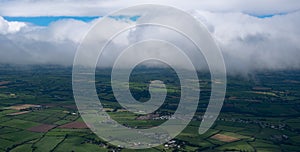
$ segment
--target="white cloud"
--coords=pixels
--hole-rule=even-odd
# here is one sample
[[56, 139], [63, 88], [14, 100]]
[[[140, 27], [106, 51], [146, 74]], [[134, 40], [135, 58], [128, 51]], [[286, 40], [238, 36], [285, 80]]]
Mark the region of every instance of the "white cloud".
[[298, 0], [239, 0], [171, 0], [87, 0], [83, 1], [79, 0], [44, 0], [40, 1], [32, 0], [0, 0], [0, 16], [88, 16], [94, 16], [105, 15], [109, 12], [126, 7], [132, 6], [140, 4], [158, 4], [169, 5], [177, 7], [186, 10], [191, 10], [195, 9], [199, 10], [229, 12], [242, 12], [260, 15], [261, 14], [272, 14], [293, 12], [300, 9], [300, 1]]
[[4, 18], [0, 16], [0, 34], [16, 33], [17, 32], [21, 30], [21, 28], [22, 28], [26, 26], [26, 24], [22, 22], [9, 22], [3, 19]]
[[248, 71], [260, 69], [275, 69], [300, 68], [300, 46], [299, 42], [300, 38], [300, 20], [296, 19], [300, 17], [300, 12], [291, 13], [286, 15], [280, 15], [262, 19], [254, 17], [241, 13], [214, 13], [197, 11], [193, 14], [201, 18], [198, 18], [205, 22], [216, 39], [222, 49], [223, 53], [226, 58], [226, 62], [229, 70]]
[[[7, 63], [30, 64], [61, 64], [68, 65], [72, 64], [73, 59], [76, 48], [79, 43], [81, 39], [88, 30], [92, 24], [70, 19], [66, 20], [61, 20], [53, 23], [47, 27], [41, 27], [33, 25], [27, 25], [17, 31], [10, 32], [8, 27], [1, 28], [0, 37], [0, 63]], [[13, 22], [2, 20], [7, 25], [14, 25]], [[18, 22], [21, 26], [26, 23]]]
[[[232, 72], [241, 72], [246, 73], [254, 70], [271, 69], [285, 69], [300, 68], [300, 29], [299, 31], [300, 23], [300, 11], [286, 14], [287, 15], [278, 15], [268, 18], [257, 18], [241, 12], [218, 12], [198, 10], [194, 10], [189, 12], [204, 23], [215, 38], [222, 49], [226, 64], [228, 70]], [[0, 63], [35, 63], [39, 64], [43, 63], [64, 64], [71, 65], [77, 47], [84, 35], [95, 21], [88, 23], [75, 20], [61, 20], [53, 23], [47, 27], [40, 27], [20, 22], [15, 23], [7, 21], [0, 17]], [[131, 32], [128, 36], [128, 41], [133, 41], [140, 38], [144, 35], [157, 34], [153, 29], [143, 31]], [[161, 36], [172, 37], [176, 38], [175, 36], [162, 33]], [[112, 59], [109, 53], [104, 57], [107, 60]], [[174, 41], [179, 43], [182, 39], [174, 39]], [[124, 44], [115, 44], [116, 50], [118, 46]], [[123, 39], [119, 42], [124, 42], [127, 40]]]

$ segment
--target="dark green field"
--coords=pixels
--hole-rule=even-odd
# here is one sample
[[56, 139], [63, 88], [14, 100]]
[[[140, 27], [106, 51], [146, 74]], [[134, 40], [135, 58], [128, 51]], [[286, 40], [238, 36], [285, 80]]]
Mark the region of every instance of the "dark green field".
[[[202, 115], [206, 108], [210, 94], [210, 78], [209, 74], [199, 72], [201, 95], [197, 113], [192, 121], [181, 134], [176, 137], [174, 143], [163, 145], [142, 151], [249, 151], [268, 152], [284, 151], [289, 152], [300, 151], [300, 71], [265, 71], [256, 73], [248, 77], [228, 76], [228, 83], [226, 97], [222, 111], [212, 128], [203, 135], [198, 135], [198, 130]], [[70, 151], [133, 151], [111, 145], [96, 136], [84, 125], [74, 102], [72, 91], [72, 71], [71, 67], [51, 66], [22, 66], [0, 65], [0, 151], [14, 151], [18, 152], [37, 151], [41, 152], [50, 151], [66, 152]], [[150, 97], [147, 87], [149, 80], [158, 79], [166, 84], [168, 91], [166, 100], [160, 109], [154, 113], [160, 116], [171, 115], [176, 109], [180, 95], [180, 85], [174, 71], [163, 69], [138, 69], [132, 72], [130, 87], [133, 96], [140, 101], [147, 101]], [[167, 120], [150, 118], [136, 120], [142, 116], [124, 111], [114, 98], [110, 85], [110, 69], [98, 69], [96, 73], [96, 83], [98, 95], [111, 117], [120, 123], [131, 127], [146, 128], [159, 125]]]

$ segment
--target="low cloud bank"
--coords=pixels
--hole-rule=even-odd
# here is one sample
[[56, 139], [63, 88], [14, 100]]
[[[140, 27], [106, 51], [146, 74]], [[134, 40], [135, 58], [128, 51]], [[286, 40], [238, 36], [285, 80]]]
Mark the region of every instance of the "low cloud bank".
[[[300, 12], [294, 12], [286, 14], [278, 15], [266, 18], [261, 18], [238, 12], [230, 12], [226, 13], [194, 10], [190, 12], [193, 16], [205, 24], [216, 40], [222, 51], [225, 61], [227, 69], [229, 73], [249, 73], [256, 70], [266, 70], [300, 69], [300, 29]], [[76, 20], [68, 19], [56, 21], [46, 27], [37, 26], [29, 23], [19, 22], [10, 22], [1, 17], [0, 18], [0, 63], [21, 64], [51, 64], [72, 65], [74, 56], [77, 48], [81, 40], [91, 27], [98, 19], [88, 23]], [[134, 33], [130, 32], [126, 37], [128, 42], [132, 41], [146, 34], [156, 33], [148, 29]], [[110, 56], [109, 52], [103, 55], [104, 59], [109, 60]], [[123, 44], [115, 44], [116, 47]], [[180, 39], [174, 41], [180, 42]]]

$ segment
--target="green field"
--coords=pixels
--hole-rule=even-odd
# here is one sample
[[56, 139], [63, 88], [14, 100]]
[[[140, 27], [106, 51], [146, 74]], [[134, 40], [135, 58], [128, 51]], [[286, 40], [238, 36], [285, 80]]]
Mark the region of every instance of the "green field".
[[[198, 129], [210, 95], [209, 74], [199, 73], [200, 83], [202, 90], [197, 112], [190, 124], [174, 139], [175, 143], [167, 146], [163, 145], [144, 150], [135, 150], [125, 149], [112, 145], [98, 137], [88, 128], [64, 128], [60, 126], [73, 122], [83, 122], [74, 103], [71, 81], [71, 68], [56, 66], [34, 67], [26, 68], [22, 67], [6, 68], [0, 65], [0, 81], [11, 81], [4, 88], [0, 88], [0, 151], [25, 152], [29, 151], [40, 152], [53, 151], [51, 152], [92, 151], [189, 151], [255, 151], [259, 152], [294, 151], [299, 151], [300, 143], [300, 85], [293, 82], [300, 82], [300, 71], [274, 71], [257, 73], [254, 80], [237, 76], [229, 76], [226, 97], [221, 113], [212, 128], [202, 135], [198, 135]], [[154, 78], [165, 82], [168, 90], [166, 101], [155, 113], [161, 116], [172, 115], [176, 109], [179, 101], [180, 93], [178, 79], [173, 70], [157, 69], [152, 69], [151, 73], [146, 70], [137, 70], [133, 72], [130, 82], [130, 89], [135, 99], [144, 102], [151, 98], [147, 88], [150, 81]], [[111, 118], [123, 125], [134, 128], [150, 128], [159, 125], [168, 120], [150, 118], [145, 120], [142, 115], [132, 113], [124, 110], [116, 101], [113, 95], [110, 84], [110, 69], [98, 69], [96, 73], [96, 83], [98, 95]], [[40, 108], [31, 108], [20, 110], [9, 109], [10, 106], [19, 106], [17, 105], [29, 104], [40, 105]], [[213, 138], [217, 134], [239, 139], [232, 142], [226, 142]], [[35, 131], [30, 129], [40, 125], [51, 125], [55, 126], [46, 131]], [[17, 115], [8, 115], [10, 114], [23, 111], [29, 112]]]

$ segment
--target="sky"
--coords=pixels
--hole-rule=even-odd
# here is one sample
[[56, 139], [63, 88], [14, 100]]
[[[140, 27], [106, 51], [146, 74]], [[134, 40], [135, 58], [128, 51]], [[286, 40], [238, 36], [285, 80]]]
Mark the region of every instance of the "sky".
[[7, 21], [11, 22], [14, 21], [21, 22], [25, 22], [33, 24], [39, 26], [49, 26], [51, 23], [56, 22], [60, 20], [72, 19], [85, 22], [89, 22], [98, 18], [100, 17], [98, 16], [63, 16], [35, 16], [33, 17], [29, 16], [25, 17], [15, 16], [3, 16], [3, 18]]
[[[101, 17], [125, 7], [148, 3], [168, 5], [174, 6], [186, 11], [204, 24], [215, 39], [222, 51], [228, 71], [234, 73], [249, 73], [256, 70], [273, 70], [296, 69], [300, 69], [300, 19], [300, 0], [192, 0], [97, 0], [88, 0], [84, 1], [74, 0], [45, 0], [41, 1], [33, 0], [0, 0], [0, 63], [35, 64], [53, 64], [72, 65], [75, 52], [83, 37], [89, 30]], [[151, 34], [151, 32], [144, 31], [136, 35]]]

